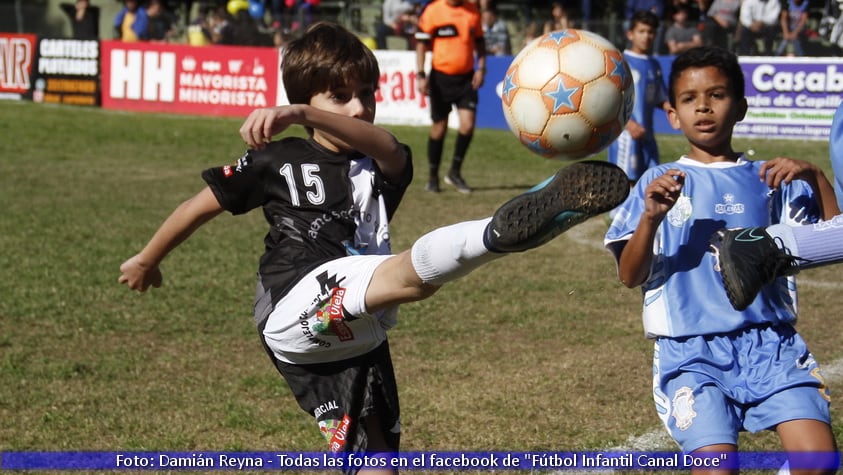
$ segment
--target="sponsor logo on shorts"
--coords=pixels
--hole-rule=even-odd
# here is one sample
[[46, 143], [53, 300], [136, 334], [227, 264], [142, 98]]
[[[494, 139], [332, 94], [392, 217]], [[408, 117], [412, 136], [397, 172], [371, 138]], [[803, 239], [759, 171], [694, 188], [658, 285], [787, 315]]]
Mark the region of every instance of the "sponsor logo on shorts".
[[333, 452], [338, 452], [342, 450], [347, 442], [348, 434], [351, 422], [351, 418], [346, 413], [334, 432], [329, 442], [329, 450]]
[[672, 415], [675, 420], [675, 424], [678, 429], [682, 431], [686, 430], [692, 425], [693, 421], [697, 414], [693, 409], [694, 402], [693, 390], [689, 387], [680, 387], [674, 394], [672, 405]]
[[234, 172], [231, 166], [227, 165], [226, 165], [222, 167], [222, 170], [224, 177], [228, 178], [232, 176], [233, 176]]
[[340, 420], [336, 419], [325, 419], [327, 420], [318, 421], [319, 428], [321, 433], [327, 442], [330, 443], [333, 437], [333, 436], [340, 424]]
[[327, 305], [321, 310], [317, 312], [318, 323], [313, 326], [316, 331], [323, 334], [331, 332], [335, 334], [340, 341], [347, 341], [354, 340], [354, 336], [352, 331], [345, 321], [342, 303], [346, 292], [345, 288], [337, 287], [331, 290], [331, 294]]

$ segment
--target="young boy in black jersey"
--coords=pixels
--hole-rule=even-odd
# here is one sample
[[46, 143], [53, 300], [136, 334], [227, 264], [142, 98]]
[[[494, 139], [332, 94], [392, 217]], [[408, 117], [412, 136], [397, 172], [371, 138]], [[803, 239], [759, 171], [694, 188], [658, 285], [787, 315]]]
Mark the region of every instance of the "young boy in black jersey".
[[[386, 333], [396, 322], [398, 304], [428, 298], [441, 286], [500, 256], [537, 247], [575, 224], [620, 205], [629, 191], [625, 173], [606, 162], [580, 162], [564, 168], [543, 183], [503, 205], [492, 217], [437, 229], [421, 237], [410, 249], [394, 256], [390, 251], [388, 224], [412, 178], [411, 150], [383, 128], [373, 125], [379, 70], [374, 54], [351, 33], [336, 24], [318, 23], [286, 48], [282, 65], [283, 80], [291, 105], [253, 111], [239, 131], [250, 148], [234, 165], [208, 169], [201, 174], [208, 186], [176, 208], [141, 251], [121, 265], [119, 282], [138, 292], [162, 285], [159, 265], [166, 255], [205, 223], [224, 211], [240, 215], [260, 206], [270, 227], [260, 263], [254, 315], [263, 346], [304, 410], [314, 416], [332, 452], [397, 452], [400, 446], [399, 404]], [[297, 123], [309, 131], [309, 138], [288, 137], [272, 142], [270, 138]]]

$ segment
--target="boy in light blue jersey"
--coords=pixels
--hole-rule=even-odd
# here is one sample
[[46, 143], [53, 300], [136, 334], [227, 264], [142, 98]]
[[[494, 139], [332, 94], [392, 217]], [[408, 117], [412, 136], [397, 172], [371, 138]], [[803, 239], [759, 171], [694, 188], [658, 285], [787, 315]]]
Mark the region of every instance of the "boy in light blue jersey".
[[[766, 228], [734, 229], [719, 230], [712, 240], [713, 247], [717, 250], [722, 278], [730, 301], [736, 309], [746, 308], [757, 296], [762, 289], [779, 277], [796, 274], [799, 270], [843, 262], [843, 215], [839, 215], [830, 220], [810, 226], [793, 226], [778, 224]], [[834, 186], [838, 207], [843, 206], [843, 102], [834, 114], [830, 135], [829, 155], [834, 173]]]
[[608, 161], [618, 166], [626, 172], [632, 186], [638, 180], [644, 171], [659, 164], [659, 153], [653, 125], [655, 107], [667, 110], [668, 100], [660, 65], [651, 54], [659, 24], [659, 18], [649, 10], [634, 12], [626, 35], [630, 46], [622, 53], [631, 70], [634, 81], [635, 102], [631, 117], [621, 134], [608, 148]]
[[[766, 162], [752, 162], [731, 147], [733, 127], [747, 111], [743, 75], [735, 56], [722, 48], [698, 47], [679, 55], [673, 64], [669, 84], [669, 121], [674, 128], [681, 129], [690, 146], [688, 153], [673, 163], [660, 165], [645, 172], [618, 211], [605, 237], [605, 245], [617, 259], [619, 279], [628, 287], [642, 286], [645, 334], [654, 339], [653, 390], [657, 411], [669, 433], [684, 452], [736, 452], [739, 431], [776, 430], [787, 453], [812, 452], [813, 473], [833, 473], [840, 462], [830, 424], [829, 395], [815, 359], [793, 326], [797, 316], [795, 284], [787, 278], [781, 278], [743, 311], [733, 309], [723, 290], [715, 255], [709, 252], [709, 236], [723, 227], [763, 226], [776, 223], [803, 224], [831, 218], [837, 209], [831, 185], [818, 167], [806, 162], [779, 157]], [[791, 470], [805, 468], [803, 458], [798, 465], [790, 456]]]

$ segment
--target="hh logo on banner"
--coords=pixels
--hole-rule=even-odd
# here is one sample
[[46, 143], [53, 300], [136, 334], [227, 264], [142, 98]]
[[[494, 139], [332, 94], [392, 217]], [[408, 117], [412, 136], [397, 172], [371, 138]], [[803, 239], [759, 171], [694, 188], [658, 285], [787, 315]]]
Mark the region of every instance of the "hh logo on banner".
[[244, 116], [256, 108], [276, 105], [278, 54], [275, 48], [224, 47], [192, 47], [183, 45], [131, 44], [107, 41], [103, 43], [103, 107], [127, 110], [136, 110], [215, 115]]

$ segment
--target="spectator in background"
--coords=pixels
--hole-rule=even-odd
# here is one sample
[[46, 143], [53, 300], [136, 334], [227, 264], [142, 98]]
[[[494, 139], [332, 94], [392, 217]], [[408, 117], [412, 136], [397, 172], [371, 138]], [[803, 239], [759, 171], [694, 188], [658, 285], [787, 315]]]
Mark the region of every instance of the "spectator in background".
[[564, 4], [560, 1], [556, 1], [551, 4], [551, 19], [546, 22], [543, 27], [543, 33], [546, 34], [552, 31], [556, 31], [571, 28], [573, 28], [573, 23], [570, 18], [567, 10]]
[[273, 30], [283, 29], [285, 25], [283, 25], [284, 13], [285, 5], [284, 0], [265, 0], [265, 5], [270, 12], [272, 20], [271, 26]]
[[176, 16], [163, 4], [161, 0], [150, 0], [146, 8], [149, 21], [149, 40], [157, 42], [169, 42], [175, 35]]
[[493, 3], [489, 3], [487, 7], [481, 11], [481, 16], [486, 46], [486, 51], [488, 55], [499, 56], [507, 56], [512, 55], [511, 40], [508, 28], [505, 21], [499, 18], [496, 7]]
[[405, 24], [414, 22], [413, 16], [414, 4], [408, 0], [384, 0], [382, 6], [382, 20], [378, 25], [376, 29], [376, 38], [377, 49], [387, 49], [387, 36], [397, 36], [403, 38], [406, 42], [406, 49], [410, 49], [413, 45], [411, 41], [411, 37], [406, 33]]
[[221, 31], [221, 37], [218, 42], [220, 44], [246, 46], [272, 46], [273, 42], [271, 35], [263, 33], [260, 28], [260, 20], [253, 18], [248, 9], [239, 9], [230, 21], [226, 22]]
[[198, 15], [192, 19], [188, 28], [188, 43], [192, 46], [204, 46], [212, 43], [211, 23], [210, 19], [213, 9], [208, 5], [202, 5], [199, 6]]
[[540, 36], [543, 30], [534, 22], [530, 22], [525, 25], [522, 37], [522, 41], [519, 49], [522, 49], [539, 36]]
[[701, 23], [705, 20], [706, 14], [710, 0], [672, 0], [665, 6], [666, 18], [671, 18], [678, 8], [685, 7], [687, 11], [687, 16], [689, 24]]
[[676, 55], [694, 47], [703, 46], [702, 34], [696, 26], [688, 23], [688, 18], [689, 14], [688, 7], [683, 5], [676, 6], [672, 16], [673, 22], [667, 30], [665, 36], [666, 43], [669, 54]]
[[781, 22], [782, 39], [777, 50], [777, 55], [781, 56], [786, 54], [790, 56], [804, 56], [804, 50], [802, 42], [808, 18], [808, 0], [788, 0], [788, 10], [781, 12]]
[[60, 7], [65, 13], [71, 21], [72, 33], [72, 38], [83, 40], [99, 38], [99, 8], [91, 6], [89, 0], [76, 0], [75, 4], [66, 3], [62, 3]]
[[592, 14], [592, 5], [591, 0], [582, 0], [580, 4], [580, 14], [581, 18], [582, 28], [586, 30], [589, 30], [591, 26]]
[[724, 48], [730, 50], [734, 50], [737, 41], [738, 21], [738, 13], [741, 6], [741, 0], [713, 0], [707, 12], [704, 32], [705, 36], [704, 40], [707, 44]]
[[294, 16], [294, 18], [290, 23], [291, 31], [305, 31], [313, 21], [313, 14], [320, 4], [320, 0], [285, 0], [285, 4], [288, 14]]
[[743, 0], [739, 14], [740, 29], [738, 55], [756, 55], [760, 54], [757, 44], [759, 40], [763, 43], [763, 54], [773, 55], [773, 45], [780, 28], [781, 5], [778, 0]]
[[146, 9], [139, 4], [138, 0], [123, 0], [124, 6], [115, 17], [113, 24], [115, 32], [115, 38], [127, 42], [146, 41], [149, 37], [149, 19]]

